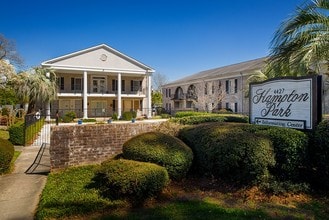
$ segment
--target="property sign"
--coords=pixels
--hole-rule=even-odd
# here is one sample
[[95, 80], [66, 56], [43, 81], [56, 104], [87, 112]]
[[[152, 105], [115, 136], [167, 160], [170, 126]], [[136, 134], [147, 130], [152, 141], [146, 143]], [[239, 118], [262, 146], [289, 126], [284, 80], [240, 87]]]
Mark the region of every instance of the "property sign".
[[256, 124], [302, 129], [313, 129], [316, 124], [321, 120], [322, 113], [321, 112], [321, 83], [322, 79], [321, 76], [315, 75], [317, 76], [301, 77], [291, 77], [271, 79], [260, 83], [250, 83], [250, 123]]

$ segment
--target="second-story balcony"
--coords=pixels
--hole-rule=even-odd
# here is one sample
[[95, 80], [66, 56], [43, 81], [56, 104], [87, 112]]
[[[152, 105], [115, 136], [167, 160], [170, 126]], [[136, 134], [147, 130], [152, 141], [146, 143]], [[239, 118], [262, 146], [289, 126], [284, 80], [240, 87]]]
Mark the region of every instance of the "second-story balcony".
[[[115, 97], [118, 95], [118, 91], [116, 90], [113, 91], [109, 90], [97, 90], [90, 88], [89, 90], [88, 88], [87, 94], [88, 96], [97, 97]], [[78, 96], [83, 96], [83, 90], [79, 88], [75, 89], [71, 89], [61, 90], [59, 88], [57, 95], [61, 97], [65, 97], [65, 96], [69, 97], [75, 96], [80, 97]], [[127, 90], [129, 91], [123, 90], [121, 92], [121, 96], [134, 97], [145, 97], [146, 95], [146, 89], [144, 88], [142, 89], [137, 91], [133, 91]]]
[[174, 100], [185, 100], [185, 96], [186, 97], [184, 93], [179, 93], [172, 95], [171, 99]]

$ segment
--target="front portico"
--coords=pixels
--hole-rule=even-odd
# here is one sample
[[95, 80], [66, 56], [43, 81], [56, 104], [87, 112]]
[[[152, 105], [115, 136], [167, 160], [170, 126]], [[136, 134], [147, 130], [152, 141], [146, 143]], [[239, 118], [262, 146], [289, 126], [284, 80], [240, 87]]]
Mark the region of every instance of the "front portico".
[[135, 111], [149, 118], [152, 116], [151, 105], [151, 77], [154, 70], [150, 67], [104, 44], [66, 55], [43, 62], [41, 66], [54, 70], [58, 78], [59, 87], [58, 90], [58, 100], [52, 103], [52, 112], [59, 110], [64, 113], [68, 111], [74, 111], [84, 118], [102, 116], [111, 116], [114, 112], [120, 117], [124, 111]]

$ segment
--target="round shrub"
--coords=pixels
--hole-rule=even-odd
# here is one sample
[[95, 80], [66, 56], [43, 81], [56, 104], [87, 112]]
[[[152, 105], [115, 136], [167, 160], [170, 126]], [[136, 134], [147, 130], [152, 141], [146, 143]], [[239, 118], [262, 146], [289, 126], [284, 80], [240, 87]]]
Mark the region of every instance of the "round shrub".
[[306, 154], [308, 143], [308, 136], [301, 131], [293, 129], [287, 128], [273, 127], [267, 126], [251, 125], [243, 127], [244, 130], [250, 132], [267, 136], [272, 142], [275, 155], [276, 166], [270, 169], [271, 174], [275, 176], [278, 180], [283, 181], [295, 181], [300, 182], [303, 172], [306, 168]]
[[125, 120], [129, 120], [127, 121], [132, 120], [133, 116], [132, 112], [130, 111], [128, 112], [123, 112], [122, 114], [122, 118], [120, 119]]
[[192, 148], [194, 155], [194, 163], [193, 168], [196, 173], [203, 175], [207, 175], [242, 184], [248, 184], [268, 177], [268, 168], [274, 165], [275, 163], [271, 142], [268, 138], [241, 130], [242, 124], [230, 123], [211, 123], [183, 129], [179, 135], [180, 138]]
[[316, 128], [313, 139], [314, 144], [310, 147], [312, 164], [316, 173], [315, 174], [314, 180], [318, 180], [316, 182], [318, 186], [319, 187], [328, 190], [329, 186], [329, 120], [324, 120], [320, 122]]
[[193, 157], [193, 153], [191, 149], [179, 139], [170, 135], [158, 132], [148, 132], [134, 137], [124, 143], [123, 148], [123, 157], [127, 159], [155, 163], [166, 168], [170, 177], [176, 180], [184, 178], [189, 170], [192, 163]]
[[104, 197], [108, 197], [112, 199], [125, 199], [129, 200], [133, 204], [141, 204], [148, 198], [158, 195], [169, 182], [169, 177], [167, 172], [165, 168], [155, 164], [122, 159], [116, 160], [109, 160], [101, 164], [101, 168], [97, 171], [97, 175], [100, 186], [101, 184], [100, 190]]
[[10, 168], [10, 164], [14, 155], [14, 147], [12, 143], [7, 140], [3, 139], [0, 139], [0, 174], [7, 172]]

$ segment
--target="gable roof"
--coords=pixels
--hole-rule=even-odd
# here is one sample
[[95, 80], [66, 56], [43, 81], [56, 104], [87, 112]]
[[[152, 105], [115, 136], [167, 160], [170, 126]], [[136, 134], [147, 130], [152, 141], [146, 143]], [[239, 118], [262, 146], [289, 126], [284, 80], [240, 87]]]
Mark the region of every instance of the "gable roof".
[[203, 71], [193, 74], [172, 82], [165, 85], [164, 86], [166, 87], [181, 84], [191, 83], [191, 81], [205, 80], [214, 78], [223, 77], [229, 78], [230, 74], [231, 75], [239, 74], [243, 72], [251, 72], [255, 70], [259, 70], [263, 68], [265, 64], [267, 57], [264, 57], [260, 58], [235, 64], [230, 65], [212, 69]]
[[102, 44], [75, 52], [62, 56], [46, 61], [42, 62], [42, 66], [55, 69], [62, 70], [77, 70], [98, 71], [117, 72], [140, 73], [147, 72], [151, 73], [155, 71], [150, 67], [140, 62], [135, 59], [124, 54], [105, 44]]

